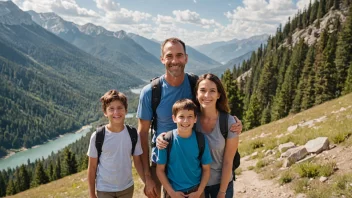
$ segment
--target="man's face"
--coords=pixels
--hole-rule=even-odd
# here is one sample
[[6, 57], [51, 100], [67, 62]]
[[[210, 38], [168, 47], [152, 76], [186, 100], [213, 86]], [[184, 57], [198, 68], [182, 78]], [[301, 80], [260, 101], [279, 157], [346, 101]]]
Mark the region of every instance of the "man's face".
[[168, 74], [169, 74], [174, 77], [178, 77], [182, 75], [184, 75], [184, 69], [188, 59], [188, 57], [185, 53], [184, 49], [181, 43], [177, 42], [167, 42], [164, 47], [163, 50], [163, 54], [161, 58], [161, 62], [164, 64]]

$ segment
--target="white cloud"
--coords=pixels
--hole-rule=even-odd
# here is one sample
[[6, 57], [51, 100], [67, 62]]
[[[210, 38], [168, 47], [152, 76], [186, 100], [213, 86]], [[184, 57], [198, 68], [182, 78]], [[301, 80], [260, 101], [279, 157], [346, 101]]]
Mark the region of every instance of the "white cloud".
[[131, 24], [138, 23], [142, 21], [146, 20], [149, 18], [151, 18], [151, 15], [147, 13], [143, 12], [135, 11], [128, 10], [124, 8], [122, 8], [118, 11], [114, 11], [108, 12], [105, 13], [106, 20], [107, 18], [109, 22], [119, 24]]
[[299, 0], [297, 3], [297, 5], [298, 9], [299, 9], [303, 10], [306, 6], [307, 9], [310, 2], [311, 1], [312, 3], [315, 1], [311, 0]]
[[73, 0], [55, 0], [55, 1], [51, 6], [52, 11], [59, 14], [69, 15], [74, 16], [93, 17], [97, 17], [98, 15], [95, 11], [84, 8], [79, 7], [75, 1]]
[[282, 24], [286, 23], [288, 17], [296, 13], [296, 5], [294, 5], [292, 0], [268, 0], [270, 1], [262, 0], [243, 0], [244, 6], [240, 6], [233, 10], [234, 11], [224, 13], [229, 20], [230, 24], [226, 26], [222, 32], [221, 31], [221, 36], [228, 38], [244, 38], [255, 35], [262, 34], [266, 33], [273, 34], [280, 23]]
[[111, 11], [118, 10], [118, 9], [120, 6], [120, 4], [115, 2], [112, 0], [95, 0], [97, 7], [97, 8], [107, 11]]
[[157, 17], [154, 17], [153, 20], [158, 24], [167, 24], [174, 23], [175, 21], [175, 19], [174, 18], [170, 16], [166, 16], [160, 15], [158, 13]]

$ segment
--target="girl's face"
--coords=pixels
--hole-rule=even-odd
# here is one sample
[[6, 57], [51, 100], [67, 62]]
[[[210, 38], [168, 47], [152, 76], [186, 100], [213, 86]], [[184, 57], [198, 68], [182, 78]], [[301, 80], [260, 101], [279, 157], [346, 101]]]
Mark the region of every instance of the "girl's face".
[[212, 107], [216, 107], [216, 103], [217, 101], [220, 97], [220, 93], [219, 93], [216, 85], [213, 81], [206, 79], [204, 80], [203, 80], [199, 83], [197, 91], [197, 99], [199, 102], [201, 107], [203, 108]]

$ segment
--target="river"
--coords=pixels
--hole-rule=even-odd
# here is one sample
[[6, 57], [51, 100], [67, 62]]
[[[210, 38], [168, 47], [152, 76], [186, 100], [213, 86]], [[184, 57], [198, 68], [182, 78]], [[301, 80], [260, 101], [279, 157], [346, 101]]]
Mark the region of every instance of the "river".
[[13, 168], [22, 164], [27, 164], [27, 160], [30, 159], [31, 162], [33, 162], [37, 159], [42, 157], [47, 158], [52, 152], [56, 152], [60, 150], [84, 136], [89, 132], [92, 127], [92, 126], [88, 125], [83, 127], [79, 130], [73, 133], [68, 133], [59, 137], [59, 138], [52, 140], [51, 140], [44, 144], [36, 146], [32, 148], [22, 151], [16, 153], [6, 158], [0, 159], [0, 170], [7, 169], [7, 167]]

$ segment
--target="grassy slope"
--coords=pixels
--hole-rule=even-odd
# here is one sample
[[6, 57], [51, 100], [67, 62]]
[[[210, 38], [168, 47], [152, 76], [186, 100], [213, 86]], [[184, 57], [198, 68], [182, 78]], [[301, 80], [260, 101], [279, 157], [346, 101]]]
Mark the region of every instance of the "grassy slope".
[[[338, 99], [333, 100], [312, 108], [306, 111], [302, 112], [254, 129], [244, 133], [241, 136], [240, 151], [242, 156], [249, 155], [255, 151], [259, 151], [276, 148], [279, 144], [291, 141], [296, 144], [303, 145], [309, 140], [321, 136], [327, 136], [331, 143], [339, 144], [339, 146], [348, 147], [352, 147], [352, 138], [345, 138], [352, 134], [352, 93]], [[58, 180], [18, 194], [12, 197], [87, 197], [88, 194], [86, 176], [86, 171]], [[287, 133], [287, 128], [294, 125], [322, 117], [322, 116], [326, 116], [325, 121], [314, 124], [314, 127], [300, 127], [292, 133], [280, 138], [276, 138], [277, 135]], [[135, 180], [135, 197], [142, 197], [141, 189], [143, 185], [139, 180]], [[253, 139], [254, 137], [258, 137], [263, 133], [268, 135], [266, 137]], [[262, 171], [257, 171], [267, 174], [264, 167]], [[255, 145], [262, 145], [258, 148], [254, 149]], [[345, 172], [346, 175], [350, 175], [352, 171], [348, 172]], [[271, 177], [273, 178], [278, 177], [277, 173]], [[135, 179], [137, 175], [134, 170]], [[338, 111], [338, 113], [332, 113]], [[264, 156], [259, 156], [260, 158]]]

